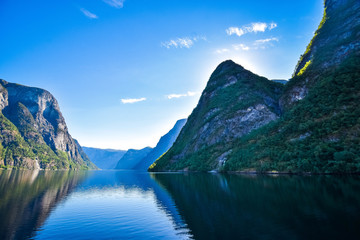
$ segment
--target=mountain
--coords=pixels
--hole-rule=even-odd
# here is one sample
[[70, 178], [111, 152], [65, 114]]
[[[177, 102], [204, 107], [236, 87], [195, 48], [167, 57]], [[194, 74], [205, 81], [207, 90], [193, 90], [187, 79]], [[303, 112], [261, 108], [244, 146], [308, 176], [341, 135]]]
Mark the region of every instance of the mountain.
[[135, 166], [145, 157], [151, 152], [152, 148], [148, 147], [138, 150], [133, 149], [129, 149], [118, 162], [115, 168], [116, 169], [134, 169]]
[[304, 54], [300, 58], [294, 72], [293, 77], [289, 83], [280, 102], [284, 108], [288, 108], [298, 101], [308, 95], [310, 88], [317, 88], [316, 84], [318, 84], [326, 77], [330, 75], [332, 71], [338, 71], [351, 64], [351, 59], [355, 57], [359, 54], [360, 44], [360, 37], [359, 33], [360, 23], [360, 2], [355, 0], [326, 0], [323, 18], [312, 40], [308, 45]]
[[86, 147], [82, 147], [82, 148], [87, 155], [94, 164], [101, 169], [114, 169], [116, 166], [118, 162], [124, 155], [127, 151], [123, 150], [106, 149], [102, 149]]
[[155, 169], [187, 169], [210, 170], [218, 168], [222, 166], [223, 160], [231, 151], [231, 144], [234, 140], [279, 118], [280, 114], [280, 108], [278, 104], [279, 99], [282, 92], [283, 84], [270, 81], [265, 78], [252, 73], [230, 60], [220, 64], [212, 74], [196, 108], [193, 111], [184, 127], [173, 146], [165, 155], [151, 167]]
[[0, 167], [5, 168], [36, 169], [96, 169], [96, 167], [87, 157], [83, 152], [81, 148], [70, 135], [56, 99], [47, 91], [42, 89], [11, 83], [0, 79], [0, 143]]
[[293, 77], [284, 85], [257, 76], [230, 61], [220, 64], [211, 77], [197, 105], [172, 148], [150, 167], [150, 171], [163, 171], [186, 170], [204, 171], [217, 170], [221, 171], [294, 172], [333, 173], [347, 173], [360, 172], [360, 96], [360, 0], [326, 0], [324, 16], [313, 38], [296, 66]]
[[185, 125], [186, 121], [186, 119], [180, 119], [182, 120], [178, 120], [174, 126], [168, 133], [161, 137], [155, 148], [144, 158], [134, 167], [134, 169], [139, 170], [147, 170], [152, 163], [153, 163], [172, 146], [184, 125]]

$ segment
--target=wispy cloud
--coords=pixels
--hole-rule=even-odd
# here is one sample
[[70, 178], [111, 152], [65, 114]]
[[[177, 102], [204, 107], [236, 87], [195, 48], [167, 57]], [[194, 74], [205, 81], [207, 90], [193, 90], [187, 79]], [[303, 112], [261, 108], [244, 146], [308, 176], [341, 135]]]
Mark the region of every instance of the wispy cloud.
[[241, 36], [245, 34], [245, 31], [243, 29], [236, 27], [228, 27], [230, 28], [226, 29], [226, 33], [229, 35], [233, 35], [234, 34], [238, 36]]
[[89, 11], [83, 8], [81, 8], [80, 11], [87, 17], [91, 19], [96, 19], [99, 17], [93, 13], [92, 13]]
[[255, 41], [254, 44], [255, 45], [263, 45], [274, 41], [278, 42], [279, 40], [278, 38], [272, 37], [274, 38], [260, 39]]
[[257, 40], [253, 43], [254, 49], [265, 49], [269, 47], [273, 47], [274, 46], [273, 42], [278, 42], [279, 40], [278, 38], [272, 37], [274, 38], [261, 39]]
[[220, 54], [221, 54], [231, 51], [229, 49], [225, 48], [221, 49], [217, 49], [215, 52], [215, 53]]
[[173, 39], [169, 41], [161, 43], [162, 46], [168, 48], [168, 49], [172, 47], [179, 48], [190, 48], [194, 43], [194, 41], [192, 39], [188, 38], [176, 38], [178, 39]]
[[256, 22], [255, 23], [251, 23], [251, 24], [240, 27], [228, 27], [230, 28], [226, 29], [226, 33], [231, 36], [232, 35], [236, 35], [240, 37], [241, 36], [245, 34], [250, 33], [264, 32], [268, 29], [269, 30], [271, 30], [277, 27], [277, 24], [273, 22], [272, 23]]
[[165, 96], [169, 99], [177, 98], [186, 97], [194, 96], [200, 93], [196, 92], [193, 92], [189, 91], [187, 93], [181, 94], [170, 94]]
[[166, 48], [169, 49], [173, 47], [174, 48], [191, 48], [194, 44], [196, 42], [200, 40], [206, 40], [206, 37], [202, 37], [199, 36], [195, 37], [187, 37], [172, 39], [168, 41], [164, 42], [161, 43], [161, 46]]
[[272, 22], [271, 24], [270, 22], [270, 25], [268, 27], [269, 30], [271, 30], [277, 27], [277, 23]]
[[123, 8], [123, 7], [125, 0], [104, 0], [102, 1], [109, 5], [116, 8]]
[[145, 98], [131, 98], [129, 99], [121, 99], [121, 102], [124, 104], [130, 104], [139, 102], [144, 101], [147, 99]]
[[[253, 48], [251, 47], [246, 45], [241, 43], [242, 44], [233, 44], [231, 49], [237, 51], [241, 50], [243, 51], [247, 51]], [[222, 54], [227, 53], [231, 51], [229, 48], [221, 48], [223, 49], [218, 49], [214, 52], [217, 54]]]
[[221, 54], [229, 52], [232, 50], [239, 51], [247, 51], [252, 50], [265, 49], [269, 47], [273, 47], [274, 46], [273, 42], [278, 42], [279, 40], [278, 38], [274, 37], [271, 38], [261, 39], [256, 40], [250, 44], [248, 45], [242, 43], [238, 44], [234, 44], [233, 43], [232, 48], [227, 48], [219, 49], [214, 52], [217, 54]]
[[250, 47], [244, 44], [235, 44], [234, 43], [233, 48], [238, 51], [239, 50], [247, 51], [250, 50]]

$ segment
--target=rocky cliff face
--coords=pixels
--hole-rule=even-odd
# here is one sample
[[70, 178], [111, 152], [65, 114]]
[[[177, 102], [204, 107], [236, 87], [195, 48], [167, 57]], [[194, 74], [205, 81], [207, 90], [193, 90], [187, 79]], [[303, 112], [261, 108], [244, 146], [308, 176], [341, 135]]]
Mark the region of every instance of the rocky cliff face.
[[[360, 26], [360, 1], [354, 0], [326, 0], [323, 18], [313, 38], [307, 47], [306, 51], [300, 58], [293, 75], [292, 83], [286, 88], [285, 93], [282, 97], [280, 104], [284, 108], [290, 107], [296, 102], [306, 97], [308, 93], [309, 88], [313, 86], [323, 75], [337, 67], [348, 58], [351, 54], [360, 50], [360, 34], [359, 30]], [[307, 76], [302, 76], [306, 69]]]
[[326, 0], [324, 17], [305, 53], [301, 56], [292, 78], [282, 88], [235, 65], [229, 61], [221, 64], [212, 75], [198, 105], [193, 112], [173, 147], [161, 158], [153, 164], [150, 170], [158, 171], [175, 170], [196, 170], [253, 171], [314, 172], [327, 173], [360, 172], [360, 108], [360, 29], [360, 0]]
[[[233, 141], [277, 119], [281, 113], [278, 104], [278, 99], [282, 91], [283, 84], [270, 81], [263, 77], [258, 76], [229, 60], [220, 64], [213, 73], [201, 97], [197, 106], [192, 113], [172, 148], [158, 161], [150, 168], [158, 170], [160, 166], [171, 169], [202, 168], [209, 170], [218, 168], [222, 166], [226, 157], [231, 151], [230, 145]], [[197, 156], [194, 161], [190, 160], [193, 156]], [[191, 164], [184, 163], [187, 159]], [[210, 151], [215, 151], [210, 155]], [[203, 164], [205, 160], [208, 164]]]
[[35, 169], [39, 167], [44, 168], [66, 169], [71, 168], [93, 168], [95, 167], [87, 158], [86, 154], [81, 154], [81, 148], [70, 135], [56, 99], [47, 91], [42, 89], [24, 86], [0, 80], [0, 106], [2, 121], [1, 135], [2, 141], [2, 157], [0, 164], [4, 166], [17, 167]]
[[134, 167], [134, 169], [139, 170], [146, 171], [149, 167], [152, 164], [172, 146], [186, 122], [186, 119], [180, 119], [182, 120], [178, 120], [174, 126], [168, 133], [161, 137], [155, 148], [145, 157]]

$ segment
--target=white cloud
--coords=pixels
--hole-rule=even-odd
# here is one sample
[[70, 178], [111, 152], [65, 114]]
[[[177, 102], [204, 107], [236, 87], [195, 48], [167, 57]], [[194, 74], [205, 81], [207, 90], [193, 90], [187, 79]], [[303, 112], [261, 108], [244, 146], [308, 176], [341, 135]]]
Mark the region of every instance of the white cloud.
[[196, 92], [193, 92], [189, 91], [187, 93], [183, 94], [170, 94], [165, 96], [169, 99], [177, 98], [186, 97], [194, 96], [200, 93]]
[[186, 94], [170, 94], [165, 96], [169, 99], [184, 97], [188, 95]]
[[226, 29], [226, 31], [228, 35], [232, 35], [234, 34], [238, 36], [241, 36], [245, 34], [246, 33], [243, 29], [236, 27], [228, 27], [230, 28]]
[[260, 39], [255, 41], [254, 44], [256, 46], [263, 45], [274, 41], [278, 42], [279, 40], [278, 38], [272, 37], [274, 38]]
[[87, 17], [91, 19], [97, 19], [98, 17], [98, 16], [83, 8], [81, 8], [80, 11]]
[[194, 44], [196, 42], [200, 40], [202, 40], [206, 41], [206, 37], [202, 37], [196, 36], [198, 37], [187, 37], [172, 39], [166, 42], [162, 42], [161, 45], [162, 46], [168, 49], [172, 48], [170, 47], [179, 48], [191, 48]]
[[194, 96], [200, 93], [197, 92], [194, 92], [188, 91], [187, 94], [189, 96]]
[[269, 27], [268, 26], [269, 30], [271, 30], [277, 27], [277, 24], [273, 22], [269, 24], [271, 25]]
[[269, 26], [265, 23], [260, 23], [261, 22], [257, 23], [252, 23], [250, 27], [247, 27], [249, 33], [250, 32], [265, 32], [265, 31], [268, 27]]
[[273, 47], [274, 46], [272, 42], [278, 42], [279, 40], [278, 38], [272, 37], [274, 38], [261, 39], [257, 40], [253, 43], [254, 49], [265, 49], [270, 46], [271, 47]]
[[197, 36], [192, 38], [194, 39], [192, 40], [196, 41], [200, 40], [207, 41], [207, 38], [204, 36]]
[[275, 46], [271, 43], [274, 42], [278, 42], [279, 40], [278, 38], [274, 37], [271, 38], [255, 40], [250, 46], [243, 44], [236, 44], [232, 45], [233, 49], [237, 51], [242, 50], [244, 51], [261, 49], [265, 49], [269, 46]]
[[105, 3], [113, 7], [118, 8], [123, 8], [123, 5], [125, 0], [103, 0]]
[[172, 47], [179, 48], [189, 48], [195, 43], [189, 38], [176, 38], [178, 39], [167, 41], [168, 42], [163, 42], [160, 44], [164, 47], [168, 48], [168, 49]]
[[225, 48], [221, 49], [217, 49], [215, 52], [215, 53], [220, 54], [221, 54], [231, 51], [229, 49]]
[[134, 98], [132, 99], [121, 99], [121, 101], [123, 104], [127, 104], [130, 103], [130, 104], [138, 102], [144, 101], [147, 99], [145, 98]]
[[179, 38], [178, 41], [179, 46], [184, 46], [182, 47], [190, 48], [194, 43], [194, 41], [188, 38], [182, 38], [184, 39]]
[[229, 35], [236, 35], [240, 37], [241, 36], [247, 33], [251, 33], [264, 32], [268, 29], [269, 30], [271, 30], [277, 27], [277, 24], [273, 22], [268, 24], [269, 23], [259, 22], [255, 22], [257, 23], [252, 23], [248, 25], [242, 26], [241, 28], [237, 27], [228, 27], [230, 28], [226, 29], [226, 33]]
[[250, 50], [250, 47], [244, 44], [234, 44], [233, 47], [234, 49], [238, 51], [238, 50], [242, 50], [246, 51]]

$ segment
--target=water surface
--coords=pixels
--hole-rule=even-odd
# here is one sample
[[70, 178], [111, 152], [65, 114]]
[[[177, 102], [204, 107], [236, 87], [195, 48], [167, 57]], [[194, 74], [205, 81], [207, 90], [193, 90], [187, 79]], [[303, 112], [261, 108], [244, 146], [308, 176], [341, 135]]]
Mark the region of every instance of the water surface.
[[0, 239], [185, 239], [357, 239], [360, 233], [360, 177], [318, 176], [259, 176], [253, 175], [181, 174], [114, 171], [33, 171], [0, 171]]

